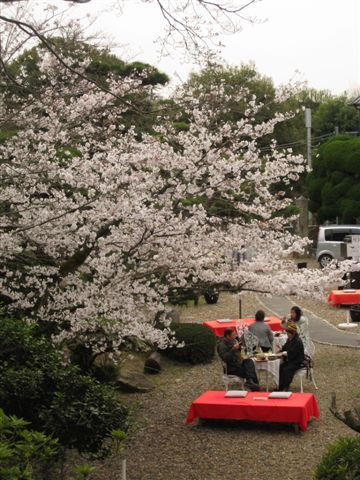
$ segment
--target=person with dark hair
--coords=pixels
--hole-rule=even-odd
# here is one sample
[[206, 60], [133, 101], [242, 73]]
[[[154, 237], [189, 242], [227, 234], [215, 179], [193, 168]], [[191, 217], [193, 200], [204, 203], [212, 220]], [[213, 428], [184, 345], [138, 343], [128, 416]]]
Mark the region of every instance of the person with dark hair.
[[265, 312], [262, 310], [258, 310], [255, 314], [255, 323], [250, 325], [248, 329], [252, 333], [258, 337], [260, 346], [263, 352], [268, 352], [272, 350], [273, 342], [273, 337], [274, 339], [273, 333], [269, 326], [264, 322], [265, 318]]
[[305, 360], [303, 343], [298, 333], [297, 325], [295, 323], [289, 322], [285, 330], [288, 338], [278, 355], [283, 357], [283, 361], [280, 366], [279, 383], [279, 391], [284, 391], [288, 389], [293, 379], [295, 372], [303, 366]]
[[225, 328], [224, 335], [218, 343], [218, 353], [222, 360], [226, 363], [227, 369], [227, 373], [230, 375], [235, 375], [246, 379], [245, 386], [252, 391], [259, 391], [260, 389], [254, 363], [251, 359], [241, 359], [240, 355], [241, 353], [241, 344], [237, 341], [235, 332], [230, 328]]
[[295, 323], [297, 327], [297, 331], [303, 343], [306, 354], [309, 354], [310, 337], [309, 332], [309, 321], [307, 317], [303, 315], [302, 310], [297, 306], [293, 306], [290, 311], [290, 315], [283, 317], [281, 322], [281, 326], [285, 329], [289, 323]]

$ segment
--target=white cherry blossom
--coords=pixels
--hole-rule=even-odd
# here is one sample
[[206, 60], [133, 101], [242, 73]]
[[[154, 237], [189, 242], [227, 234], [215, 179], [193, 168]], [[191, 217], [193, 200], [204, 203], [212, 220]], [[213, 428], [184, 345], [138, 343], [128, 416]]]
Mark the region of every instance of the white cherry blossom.
[[[258, 125], [252, 119], [261, 108], [251, 96], [243, 120], [232, 123], [213, 123], [222, 111], [213, 111], [205, 96], [194, 98], [190, 90], [179, 91], [173, 100], [190, 120], [188, 131], [175, 132], [171, 121], [159, 116], [156, 135], [140, 134], [134, 128], [124, 129], [125, 114], [131, 107], [131, 100], [124, 103], [121, 99], [141, 90], [144, 95], [152, 93], [136, 79], [110, 79], [111, 94], [101, 91], [60, 67], [47, 54], [41, 61], [42, 74], [50, 81], [40, 94], [26, 99], [2, 98], [0, 102], [2, 113], [16, 125], [17, 133], [0, 146], [1, 263], [0, 272], [0, 291], [14, 300], [10, 308], [21, 310], [30, 318], [59, 323], [61, 331], [53, 340], [59, 344], [70, 339], [79, 339], [100, 352], [111, 345], [114, 350], [121, 350], [128, 339], [134, 336], [163, 348], [169, 343], [168, 329], [158, 328], [165, 319], [169, 291], [178, 288], [202, 289], [212, 285], [230, 285], [239, 289], [280, 294], [306, 294], [323, 298], [330, 282], [338, 281], [349, 265], [323, 270], [296, 270], [290, 255], [302, 252], [310, 242], [289, 232], [286, 228], [292, 220], [281, 216], [282, 209], [291, 203], [283, 191], [274, 194], [276, 184], [297, 180], [306, 167], [304, 159], [288, 150], [278, 151], [274, 142], [270, 153], [263, 157], [257, 146], [257, 139], [272, 133], [276, 124], [291, 118], [292, 114], [279, 113], [271, 120]], [[234, 261], [234, 252], [245, 253], [245, 258], [240, 262]], [[290, 89], [284, 88], [277, 99], [286, 98]]]

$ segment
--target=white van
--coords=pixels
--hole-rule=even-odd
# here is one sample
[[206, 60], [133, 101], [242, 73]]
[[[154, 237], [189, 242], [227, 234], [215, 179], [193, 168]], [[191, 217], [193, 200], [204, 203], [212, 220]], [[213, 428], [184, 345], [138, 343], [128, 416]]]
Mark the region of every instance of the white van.
[[327, 265], [333, 260], [344, 260], [346, 256], [346, 244], [344, 240], [346, 236], [353, 235], [360, 235], [360, 225], [333, 225], [319, 226], [318, 240], [316, 254], [316, 258], [322, 268]]

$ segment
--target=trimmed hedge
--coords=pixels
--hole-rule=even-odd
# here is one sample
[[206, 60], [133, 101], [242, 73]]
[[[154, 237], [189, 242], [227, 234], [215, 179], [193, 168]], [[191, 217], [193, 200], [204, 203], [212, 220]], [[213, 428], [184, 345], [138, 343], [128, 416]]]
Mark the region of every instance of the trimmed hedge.
[[307, 176], [307, 183], [310, 201], [309, 207], [313, 213], [317, 213], [318, 224], [320, 224], [327, 220], [334, 221], [335, 217], [339, 217], [340, 223], [344, 224], [349, 223], [354, 224], [359, 216], [360, 204], [360, 189], [359, 185], [360, 165], [360, 138], [348, 136], [335, 136], [320, 146], [318, 150], [318, 155], [314, 158], [313, 167], [313, 171]]
[[350, 438], [340, 437], [332, 444], [328, 445], [326, 452], [322, 459], [322, 460], [315, 470], [313, 480], [356, 480], [360, 479], [360, 435]]
[[171, 329], [174, 333], [174, 335], [179, 344], [184, 344], [184, 347], [177, 347], [168, 348], [165, 352], [171, 359], [183, 362], [188, 362], [194, 364], [210, 362], [214, 356], [216, 342], [216, 338], [213, 332], [207, 328], [199, 324], [191, 323], [185, 323], [183, 324], [171, 324]]

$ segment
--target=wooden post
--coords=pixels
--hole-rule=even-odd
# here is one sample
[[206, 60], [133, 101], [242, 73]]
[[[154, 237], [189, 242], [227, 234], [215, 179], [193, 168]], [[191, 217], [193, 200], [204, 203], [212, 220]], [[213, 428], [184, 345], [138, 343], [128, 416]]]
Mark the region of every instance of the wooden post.
[[126, 460], [125, 457], [122, 461], [122, 480], [126, 480]]
[[240, 294], [239, 295], [239, 320], [242, 316], [242, 300]]

